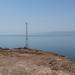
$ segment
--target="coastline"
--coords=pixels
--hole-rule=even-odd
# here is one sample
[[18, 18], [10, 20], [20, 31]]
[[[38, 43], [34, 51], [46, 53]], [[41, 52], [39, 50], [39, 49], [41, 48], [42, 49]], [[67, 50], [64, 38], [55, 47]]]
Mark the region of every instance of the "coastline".
[[66, 57], [62, 55], [60, 55], [56, 53], [44, 51], [33, 49], [27, 48], [29, 49], [19, 48], [10, 48], [12, 49], [6, 48], [0, 48], [0, 75], [75, 75], [75, 61], [73, 61], [67, 57]]

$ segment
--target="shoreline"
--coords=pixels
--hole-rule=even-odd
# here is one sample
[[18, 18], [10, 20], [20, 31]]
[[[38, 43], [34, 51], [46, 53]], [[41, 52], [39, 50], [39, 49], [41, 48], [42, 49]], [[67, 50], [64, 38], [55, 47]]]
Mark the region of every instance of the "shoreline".
[[[73, 61], [75, 61], [75, 60], [68, 56], [67, 56], [60, 53], [58, 53], [53, 51], [49, 51], [49, 50], [43, 50], [43, 49], [35, 49], [35, 48], [23, 48], [23, 47], [18, 47], [18, 48], [2, 48], [2, 47], [0, 47], [0, 50], [7, 50], [8, 51], [9, 50], [9, 51], [12, 51], [12, 50], [14, 51], [18, 49], [20, 50], [20, 49], [29, 49], [36, 52], [39, 52], [40, 51], [40, 52], [47, 52], [47, 53], [51, 53], [56, 55], [59, 55], [59, 56], [65, 57]], [[22, 51], [22, 50], [21, 51]]]
[[[75, 75], [75, 61], [73, 61], [67, 57], [66, 57], [62, 55], [57, 54], [57, 53], [46, 51], [39, 50], [35, 49], [28, 48], [24, 49], [26, 48], [10, 48], [12, 49], [8, 48], [0, 48], [0, 75], [42, 75], [42, 74], [45, 75]], [[5, 70], [1, 69], [3, 68], [7, 69]], [[6, 74], [2, 74], [5, 72], [6, 70]], [[8, 71], [11, 70], [11, 72]], [[15, 72], [13, 71], [14, 69], [15, 71]], [[12, 71], [12, 74], [11, 73]]]

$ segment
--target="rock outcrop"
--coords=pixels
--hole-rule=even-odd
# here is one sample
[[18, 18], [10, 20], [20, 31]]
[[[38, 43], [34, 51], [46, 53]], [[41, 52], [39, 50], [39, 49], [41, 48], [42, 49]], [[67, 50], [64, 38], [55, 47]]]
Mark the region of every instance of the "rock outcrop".
[[56, 54], [56, 53], [49, 52], [37, 50], [31, 49], [15, 48], [17, 49], [0, 49], [0, 75], [75, 75], [75, 62], [64, 56]]

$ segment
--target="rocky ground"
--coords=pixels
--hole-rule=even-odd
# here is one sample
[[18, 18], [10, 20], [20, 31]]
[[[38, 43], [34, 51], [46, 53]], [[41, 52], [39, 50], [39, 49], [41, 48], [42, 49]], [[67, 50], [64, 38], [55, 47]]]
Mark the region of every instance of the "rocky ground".
[[6, 49], [1, 48], [0, 51], [0, 75], [75, 75], [75, 62], [64, 56], [56, 54], [56, 53], [42, 51], [33, 49], [28, 49], [20, 48], [10, 49], [6, 48]]

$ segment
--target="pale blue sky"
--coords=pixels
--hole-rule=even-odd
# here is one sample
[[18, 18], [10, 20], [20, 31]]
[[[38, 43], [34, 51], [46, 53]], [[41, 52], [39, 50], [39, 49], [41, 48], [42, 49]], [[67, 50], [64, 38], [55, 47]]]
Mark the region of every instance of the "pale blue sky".
[[58, 31], [74, 31], [75, 29], [75, 0], [0, 0], [0, 34], [24, 34], [25, 32], [25, 22], [26, 20], [29, 24], [29, 33], [47, 32]]

